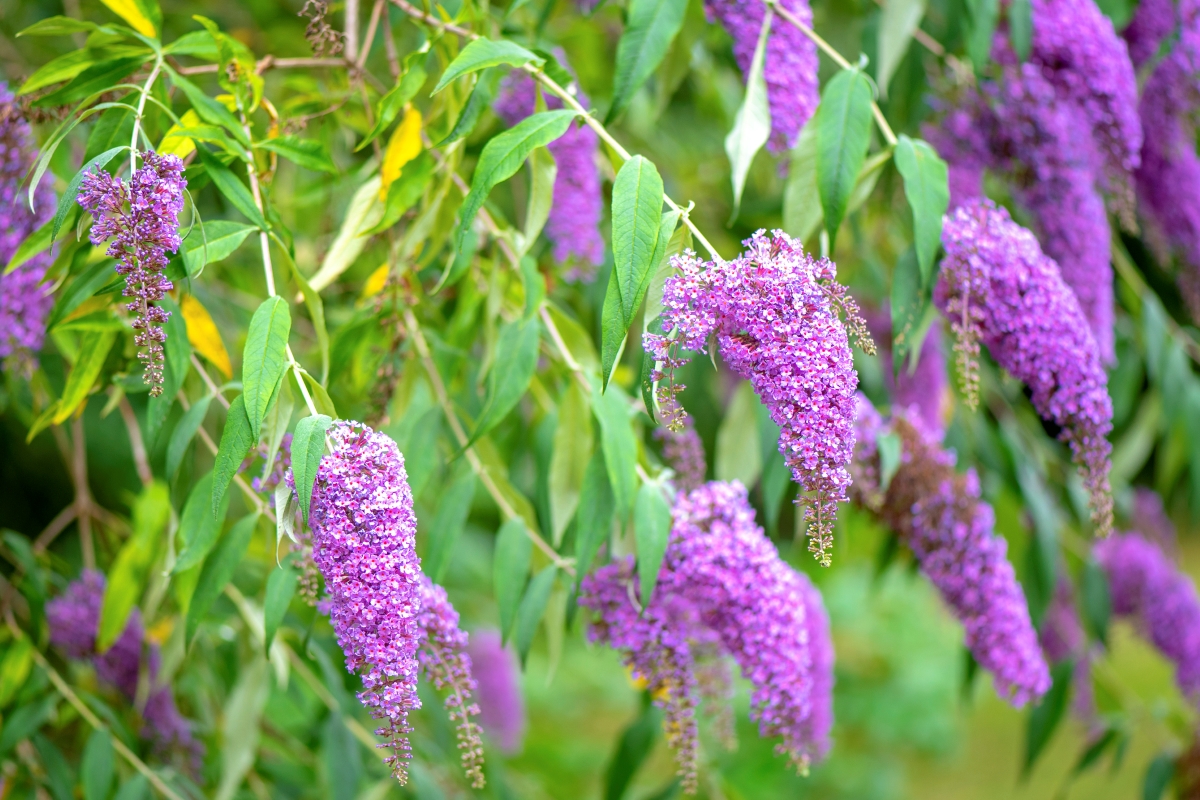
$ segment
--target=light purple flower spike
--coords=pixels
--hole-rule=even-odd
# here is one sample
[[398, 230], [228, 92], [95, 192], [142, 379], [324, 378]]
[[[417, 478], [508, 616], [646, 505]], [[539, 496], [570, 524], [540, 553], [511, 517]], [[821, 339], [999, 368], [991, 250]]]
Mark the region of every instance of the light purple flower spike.
[[477, 698], [480, 709], [479, 721], [483, 729], [504, 752], [514, 754], [520, 751], [525, 734], [526, 714], [520, 682], [519, 667], [515, 654], [502, 645], [499, 630], [480, 630], [471, 634], [468, 649], [477, 686]]

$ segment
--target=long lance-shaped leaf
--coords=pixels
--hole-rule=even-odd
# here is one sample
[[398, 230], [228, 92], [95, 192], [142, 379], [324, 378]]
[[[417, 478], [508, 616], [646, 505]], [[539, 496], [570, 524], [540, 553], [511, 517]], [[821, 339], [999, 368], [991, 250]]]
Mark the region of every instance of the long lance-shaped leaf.
[[934, 260], [940, 243], [943, 219], [949, 204], [948, 173], [947, 165], [928, 144], [920, 140], [913, 140], [902, 134], [898, 140], [895, 151], [895, 163], [904, 180], [905, 192], [913, 214], [914, 243], [920, 270], [922, 287], [927, 289], [932, 286]]
[[271, 400], [282, 378], [286, 365], [286, 350], [291, 324], [290, 313], [287, 302], [277, 295], [264, 300], [256, 311], [251, 321], [243, 355], [243, 379], [246, 410], [252, 435], [256, 441], [259, 437], [261, 424], [266, 415]]
[[610, 121], [624, 110], [634, 95], [659, 66], [681, 28], [687, 11], [687, 0], [632, 0], [629, 5], [626, 26], [618, 45], [614, 80], [613, 101], [606, 118]]
[[331, 427], [333, 420], [327, 415], [320, 414], [302, 419], [297, 423], [292, 442], [291, 458], [296, 490], [305, 522], [307, 522], [315, 478], [325, 447], [325, 433]]
[[766, 49], [773, 18], [773, 11], [768, 7], [763, 20], [747, 80], [746, 90], [742, 105], [738, 110], [733, 128], [725, 139], [725, 148], [731, 164], [733, 199], [732, 220], [737, 218], [747, 175], [756, 154], [766, 143], [770, 136], [771, 122], [764, 71]]
[[492, 429], [510, 412], [524, 394], [536, 369], [540, 331], [540, 324], [535, 318], [508, 323], [501, 328], [496, 346], [496, 358], [488, 373], [488, 398], [469, 443], [473, 443]]
[[827, 84], [817, 111], [817, 180], [826, 226], [832, 244], [843, 218], [861, 168], [865, 160], [870, 138], [872, 96], [868, 80], [859, 69], [842, 70]]
[[212, 491], [212, 511], [214, 515], [218, 514], [229, 485], [237, 471], [257, 439], [252, 432], [245, 408], [245, 395], [239, 395], [229, 407], [216, 458]]
[[485, 38], [479, 38], [470, 42], [447, 67], [431, 94], [436, 94], [457, 78], [470, 73], [503, 64], [519, 67], [532, 61], [542, 62], [536, 54], [517, 44], [508, 40], [493, 40]]

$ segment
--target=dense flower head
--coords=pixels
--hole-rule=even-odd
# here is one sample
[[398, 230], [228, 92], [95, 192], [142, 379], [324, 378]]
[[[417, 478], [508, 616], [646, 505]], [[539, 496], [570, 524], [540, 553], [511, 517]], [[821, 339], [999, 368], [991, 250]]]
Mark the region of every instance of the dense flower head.
[[589, 636], [622, 651], [635, 678], [644, 679], [656, 703], [663, 707], [668, 741], [676, 749], [685, 788], [695, 789], [697, 679], [695, 672], [696, 649], [716, 642], [739, 666], [742, 676], [752, 684], [751, 713], [763, 737], [781, 737], [776, 749], [800, 770], [827, 753], [831, 726], [832, 646], [820, 596], [805, 576], [788, 567], [756, 522], [744, 487], [737, 483], [711, 482], [691, 492], [677, 494], [669, 542], [652, 601], [639, 609], [632, 559], [615, 560], [584, 579], [580, 603], [596, 612]]
[[[599, 138], [589, 126], [573, 123], [566, 133], [548, 146], [557, 166], [552, 204], [545, 228], [555, 260], [569, 267], [564, 277], [569, 282], [591, 282], [605, 257], [605, 244], [600, 232], [603, 204], [599, 173], [596, 162]], [[535, 112], [536, 85], [530, 75], [515, 69], [504, 80], [494, 107], [498, 115], [511, 127]], [[546, 96], [546, 106], [550, 109], [562, 108], [562, 102], [558, 97]], [[589, 101], [581, 92], [576, 96], [585, 107]]]
[[0, 81], [0, 359], [12, 360], [27, 371], [33, 362], [33, 357], [41, 348], [45, 334], [45, 321], [54, 301], [42, 280], [51, 261], [50, 253], [39, 254], [5, 275], [7, 265], [22, 242], [54, 213], [53, 197], [47, 182], [43, 181], [35, 195], [35, 206], [32, 211], [21, 187], [24, 177], [34, 159], [31, 128], [5, 84]]
[[403, 457], [392, 439], [359, 423], [337, 420], [327, 433], [333, 450], [322, 458], [314, 483], [309, 521], [313, 536], [313, 557], [330, 596], [329, 613], [348, 671], [362, 674], [364, 690], [357, 697], [382, 725], [377, 734], [385, 738], [392, 753], [386, 758], [398, 780], [405, 782], [410, 755], [408, 713], [421, 706], [416, 690], [418, 669], [417, 650], [421, 643], [422, 577], [415, 549], [416, 520]]
[[1006, 556], [1006, 540], [994, 532], [994, 512], [981, 498], [978, 479], [973, 470], [961, 475], [954, 470], [954, 454], [939, 447], [939, 436], [924, 428], [918, 416], [910, 418], [902, 411], [895, 414], [888, 424], [864, 411], [863, 434], [874, 433], [875, 442], [885, 432], [900, 437], [901, 463], [886, 488], [879, 485], [880, 466], [877, 446], [864, 440], [856, 455], [854, 497], [877, 513], [914, 554], [923, 573], [932, 582], [964, 628], [966, 645], [979, 664], [993, 674], [997, 693], [1017, 707], [1043, 695], [1050, 687], [1049, 672], [1030, 618], [1024, 593]]
[[1175, 664], [1177, 685], [1188, 700], [1200, 708], [1200, 597], [1192, 580], [1178, 568], [1157, 544], [1137, 533], [1114, 534], [1094, 545], [1095, 556], [1108, 577], [1113, 614], [1132, 618], [1148, 640]]
[[502, 751], [512, 754], [520, 751], [525, 734], [526, 712], [520, 683], [519, 666], [514, 653], [503, 645], [499, 631], [489, 629], [476, 631], [471, 634], [467, 647], [477, 685], [476, 696], [480, 708], [479, 721], [483, 729]]
[[1106, 438], [1112, 427], [1112, 407], [1099, 354], [1075, 296], [1064, 283], [1054, 262], [1043, 254], [1032, 234], [1014, 223], [1006, 211], [983, 199], [961, 205], [945, 222], [941, 239], [946, 252], [933, 300], [950, 321], [959, 341], [960, 373], [966, 376], [968, 403], [977, 402], [976, 366], [970, 359], [982, 341], [999, 364], [1029, 387], [1036, 411], [1062, 428], [1061, 437], [1068, 443], [1091, 499], [1093, 521], [1102, 535], [1112, 528], [1112, 504], [1109, 483], [1111, 445]]
[[677, 430], [660, 426], [654, 430], [654, 438], [661, 443], [663, 459], [674, 472], [674, 484], [676, 488], [685, 491], [690, 491], [697, 488], [704, 483], [707, 471], [706, 455], [703, 444], [691, 418], [686, 416]]
[[46, 613], [51, 642], [63, 655], [76, 660], [90, 659], [101, 682], [114, 688], [129, 702], [136, 701], [140, 676], [146, 670], [151, 688], [141, 712], [145, 724], [141, 735], [151, 740], [156, 753], [163, 756], [173, 752], [184, 756], [189, 769], [197, 773], [204, 751], [203, 745], [194, 739], [190, 725], [177, 709], [170, 686], [157, 684], [160, 661], [157, 645], [146, 643], [139, 609], [134, 608], [121, 635], [105, 653], [97, 653], [95, 647], [106, 580], [103, 574], [94, 570], [86, 570], [59, 596], [46, 604]]
[[1076, 658], [1082, 653], [1086, 639], [1075, 603], [1074, 592], [1070, 580], [1060, 575], [1056, 583], [1055, 589], [1043, 619], [1039, 639], [1044, 653], [1049, 661], [1056, 663], [1071, 658]]
[[131, 299], [126, 308], [133, 317], [136, 344], [142, 349], [138, 356], [145, 364], [145, 381], [154, 397], [162, 393], [165, 331], [163, 327], [170, 313], [155, 304], [175, 287], [163, 274], [168, 262], [166, 252], [177, 252], [181, 244], [176, 217], [183, 208], [186, 185], [181, 160], [175, 156], [145, 152], [143, 166], [134, 171], [130, 181], [126, 182], [102, 170], [85, 174], [78, 196], [78, 203], [95, 218], [88, 238], [95, 246], [111, 240], [106, 253], [117, 260], [116, 271], [127, 280], [123, 295]]
[[[734, 373], [749, 380], [781, 431], [779, 449], [796, 480], [808, 494], [806, 516], [809, 522], [810, 551], [828, 566], [837, 504], [845, 500], [850, 478], [846, 468], [853, 454], [856, 378], [846, 327], [838, 315], [843, 311], [849, 327], [863, 341], [870, 342], [855, 304], [836, 281], [836, 267], [827, 259], [816, 260], [804, 253], [801, 244], [779, 230], [769, 236], [761, 230], [745, 241], [746, 251], [733, 261], [704, 264], [689, 250], [671, 260], [678, 273], [665, 281], [662, 331], [667, 335], [645, 334], [642, 345], [663, 366], [652, 374], [655, 380], [664, 380], [685, 362], [676, 350], [704, 351], [708, 338], [715, 335], [723, 359]], [[662, 399], [669, 400], [682, 386], [677, 384], [659, 388]]]
[[445, 706], [451, 720], [455, 725], [462, 766], [473, 787], [477, 789], [485, 785], [483, 770], [483, 753], [479, 724], [472, 719], [480, 714], [480, 708], [472, 698], [477, 685], [472, 673], [472, 660], [467, 651], [469, 636], [458, 627], [459, 615], [449, 601], [445, 589], [435, 584], [423, 573], [420, 577], [421, 610], [418, 616], [421, 636], [418, 658], [423, 673], [439, 691], [448, 690]]
[[[764, 79], [766, 83], [772, 130], [767, 145], [772, 152], [782, 153], [794, 145], [801, 129], [814, 112], [819, 102], [817, 46], [800, 30], [775, 14], [767, 43], [764, 61]], [[706, 0], [706, 10], [710, 19], [715, 18], [732, 36], [734, 56], [744, 76], [749, 74], [767, 6], [758, 0]], [[806, 25], [812, 26], [812, 11], [807, 0], [783, 0], [780, 5]]]

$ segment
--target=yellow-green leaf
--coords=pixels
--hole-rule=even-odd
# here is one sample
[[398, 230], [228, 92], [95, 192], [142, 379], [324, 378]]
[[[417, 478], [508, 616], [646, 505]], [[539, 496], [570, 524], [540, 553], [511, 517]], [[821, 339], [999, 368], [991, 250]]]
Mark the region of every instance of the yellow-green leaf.
[[379, 199], [382, 203], [386, 201], [389, 187], [400, 175], [403, 167], [420, 153], [422, 148], [421, 136], [422, 116], [419, 110], [411, 106], [406, 111], [402, 121], [392, 134], [385, 152], [381, 170]]
[[99, 652], [105, 652], [122, 634], [129, 616], [140, 595], [149, 570], [155, 559], [170, 512], [169, 488], [160, 481], [155, 481], [145, 488], [134, 503], [132, 524], [133, 532], [123, 545], [110, 569], [101, 608], [96, 647]]
[[218, 328], [207, 310], [199, 300], [192, 295], [184, 295], [181, 301], [181, 312], [186, 325], [188, 339], [194, 349], [220, 371], [228, 379], [232, 377], [232, 365]]

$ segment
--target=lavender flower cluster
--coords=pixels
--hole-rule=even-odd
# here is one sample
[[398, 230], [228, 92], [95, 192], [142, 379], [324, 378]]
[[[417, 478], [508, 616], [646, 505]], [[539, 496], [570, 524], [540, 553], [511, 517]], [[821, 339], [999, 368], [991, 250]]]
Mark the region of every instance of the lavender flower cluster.
[[[596, 163], [598, 139], [594, 131], [585, 125], [573, 124], [564, 135], [549, 145], [557, 167], [552, 203], [545, 229], [555, 260], [569, 267], [564, 279], [569, 282], [591, 282], [605, 256], [605, 244], [599, 230], [603, 206], [599, 173]], [[535, 112], [536, 86], [531, 76], [515, 69], [503, 81], [494, 107], [497, 114], [511, 127]], [[562, 108], [561, 98], [550, 96], [546, 98], [547, 109]], [[588, 103], [586, 96], [580, 93], [576, 96], [584, 106]]]
[[[966, 644], [979, 664], [993, 674], [997, 692], [1016, 707], [1038, 698], [1050, 688], [1050, 675], [1028, 612], [1026, 600], [1006, 554], [1006, 540], [994, 532], [994, 515], [990, 506], [981, 500], [979, 482], [973, 470], [961, 475], [955, 471], [953, 454], [940, 448], [938, 435], [924, 428], [919, 417], [908, 417], [904, 411], [894, 413], [889, 423], [884, 421], [865, 398], [860, 397], [860, 445], [856, 454], [854, 494], [857, 500], [873, 510], [912, 551], [922, 569], [964, 627]], [[898, 435], [902, 444], [901, 463], [886, 488], [879, 486], [880, 466], [876, 440], [884, 432]]]
[[[764, 73], [771, 119], [771, 134], [766, 147], [773, 153], [784, 152], [795, 144], [800, 131], [812, 115], [819, 103], [818, 60], [816, 45], [800, 30], [776, 15], [767, 42], [764, 63]], [[748, 76], [767, 7], [759, 0], [707, 0], [705, 7], [710, 20], [715, 18], [732, 36], [735, 59], [743, 74]], [[812, 26], [812, 11], [807, 0], [785, 0], [779, 5], [806, 25]]]
[[696, 710], [699, 690], [695, 667], [697, 650], [716, 645], [731, 656], [753, 686], [751, 712], [763, 737], [781, 737], [776, 749], [800, 770], [827, 753], [832, 722], [833, 650], [821, 597], [805, 576], [786, 565], [754, 519], [745, 488], [738, 483], [711, 482], [689, 493], [679, 492], [673, 510], [673, 526], [652, 602], [639, 608], [632, 559], [621, 559], [601, 567], [584, 579], [580, 603], [596, 612], [589, 636], [621, 651], [635, 678], [642, 679], [664, 713], [666, 738], [675, 750], [686, 792], [696, 788]]
[[[870, 342], [855, 304], [836, 280], [836, 266], [827, 259], [816, 260], [804, 253], [801, 244], [779, 230], [769, 236], [761, 230], [745, 241], [746, 251], [736, 259], [718, 264], [701, 262], [690, 250], [672, 259], [672, 265], [681, 273], [668, 278], [664, 290], [663, 335], [645, 334], [643, 348], [668, 371], [655, 369], [652, 378], [670, 383], [659, 390], [664, 407], [670, 407], [682, 385], [673, 383], [673, 371], [685, 363], [677, 349], [703, 352], [709, 337], [715, 335], [723, 358], [734, 373], [749, 380], [782, 432], [778, 446], [795, 480], [808, 493], [809, 549], [825, 565], [830, 564], [833, 526], [838, 502], [845, 501], [850, 479], [846, 466], [853, 456], [856, 378], [846, 327], [838, 316], [841, 309], [850, 328], [863, 341]], [[668, 422], [672, 428], [681, 423], [677, 418]]]
[[1006, 211], [985, 200], [975, 200], [962, 205], [945, 220], [942, 239], [946, 254], [934, 295], [935, 303], [947, 317], [958, 340], [959, 372], [963, 377], [969, 404], [977, 404], [979, 341], [985, 344], [998, 363], [1029, 387], [1037, 413], [1060, 426], [1091, 498], [1092, 519], [1102, 536], [1112, 528], [1112, 501], [1109, 486], [1111, 444], [1106, 439], [1112, 428], [1112, 407], [1100, 356], [1074, 294], [1065, 286], [1054, 262], [1043, 254], [1033, 235], [1013, 222]]
[[127, 279], [123, 295], [132, 299], [126, 306], [133, 319], [136, 345], [144, 349], [138, 355], [145, 365], [144, 379], [153, 397], [162, 394], [165, 332], [163, 327], [170, 313], [156, 305], [174, 285], [162, 274], [167, 265], [167, 252], [176, 252], [181, 244], [176, 217], [183, 207], [186, 185], [182, 163], [177, 156], [145, 152], [143, 166], [135, 171], [128, 183], [102, 170], [86, 174], [80, 187], [78, 203], [95, 218], [89, 237], [94, 246], [112, 240], [106, 253], [117, 260], [116, 272]]
[[204, 746], [194, 738], [189, 724], [178, 711], [169, 685], [157, 685], [160, 660], [157, 644], [146, 644], [139, 609], [134, 609], [122, 634], [108, 650], [97, 654], [95, 647], [105, 586], [105, 576], [98, 571], [85, 570], [79, 579], [69, 585], [62, 595], [47, 603], [46, 611], [51, 643], [68, 658], [79, 660], [90, 659], [101, 682], [116, 689], [127, 701], [132, 702], [137, 698], [139, 679], [144, 668], [152, 687], [141, 712], [145, 724], [141, 735], [149, 739], [160, 756], [179, 752], [186, 760], [186, 766], [194, 773], [199, 771], [204, 752]]
[[31, 372], [35, 354], [41, 349], [45, 334], [45, 321], [54, 301], [42, 281], [51, 262], [50, 253], [40, 253], [6, 274], [6, 268], [19, 246], [32, 232], [49, 218], [54, 206], [52, 192], [43, 182], [35, 196], [35, 211], [21, 197], [21, 183], [33, 160], [31, 129], [5, 83], [0, 82], [0, 359], [26, 373]]
[[892, 326], [891, 313], [885, 312], [864, 310], [864, 317], [871, 335], [884, 348], [880, 355], [885, 382], [890, 394], [892, 407], [905, 410], [911, 416], [917, 416], [928, 431], [943, 432], [950, 412], [951, 399], [941, 341], [942, 337], [938, 325], [931, 326], [922, 343], [916, 368], [910, 373], [907, 361], [895, 367], [890, 346]]
[[659, 427], [654, 430], [654, 438], [661, 443], [663, 459], [674, 472], [674, 484], [677, 489], [689, 492], [704, 484], [707, 471], [706, 456], [703, 443], [691, 417], [685, 417], [678, 429]]
[[475, 687], [465, 633], [458, 628], [459, 618], [443, 590], [423, 575], [415, 549], [416, 520], [403, 457], [392, 439], [358, 422], [339, 420], [327, 431], [333, 450], [322, 458], [314, 483], [309, 519], [312, 535], [312, 554], [331, 598], [320, 606], [328, 611], [348, 671], [362, 674], [364, 690], [357, 697], [382, 725], [375, 733], [388, 741], [378, 746], [392, 751], [385, 761], [402, 785], [407, 779], [407, 762], [411, 757], [409, 712], [422, 707], [416, 689], [418, 672], [423, 672], [438, 690], [450, 690], [445, 705], [456, 728], [463, 767], [476, 789], [484, 785], [479, 727], [472, 718], [480, 713], [471, 696]]
[[525, 732], [526, 716], [519, 678], [519, 667], [515, 655], [503, 645], [499, 630], [480, 630], [471, 634], [467, 649], [477, 686], [476, 694], [480, 711], [479, 717], [480, 725], [502, 751], [512, 754], [520, 751]]

